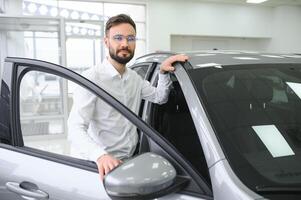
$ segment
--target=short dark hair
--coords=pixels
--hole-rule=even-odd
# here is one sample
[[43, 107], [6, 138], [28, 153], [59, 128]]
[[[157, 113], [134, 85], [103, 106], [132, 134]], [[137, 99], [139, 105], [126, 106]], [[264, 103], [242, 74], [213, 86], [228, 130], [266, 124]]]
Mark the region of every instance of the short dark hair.
[[131, 17], [125, 14], [120, 14], [115, 16], [114, 16], [110, 18], [109, 19], [106, 23], [105, 32], [106, 36], [107, 35], [109, 30], [110, 30], [111, 27], [124, 23], [126, 23], [130, 24], [134, 29], [136, 33], [136, 25], [134, 21], [133, 21]]

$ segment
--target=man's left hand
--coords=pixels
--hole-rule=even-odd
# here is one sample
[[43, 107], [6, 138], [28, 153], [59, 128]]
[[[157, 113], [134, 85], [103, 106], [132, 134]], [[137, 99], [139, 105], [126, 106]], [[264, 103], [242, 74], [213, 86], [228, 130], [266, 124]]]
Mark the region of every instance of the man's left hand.
[[174, 71], [175, 69], [172, 65], [173, 63], [178, 62], [183, 62], [187, 61], [189, 57], [186, 55], [180, 54], [175, 55], [171, 56], [164, 61], [162, 63], [160, 68], [160, 72], [162, 73], [171, 72], [169, 71]]

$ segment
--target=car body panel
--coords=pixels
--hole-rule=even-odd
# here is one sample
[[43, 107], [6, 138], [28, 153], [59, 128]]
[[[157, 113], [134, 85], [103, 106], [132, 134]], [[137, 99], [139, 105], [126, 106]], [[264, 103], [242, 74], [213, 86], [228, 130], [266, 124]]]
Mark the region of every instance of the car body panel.
[[249, 200], [253, 199], [254, 200], [262, 200], [266, 198], [262, 197], [251, 190], [242, 183], [235, 174], [232, 170], [227, 160], [223, 159], [216, 163], [210, 169], [211, 180], [212, 182], [214, 195], [215, 199], [224, 199], [241, 200], [239, 199]]
[[[72, 199], [85, 200], [109, 199], [99, 177], [98, 173], [80, 169], [79, 168], [59, 163], [18, 152], [6, 149], [1, 146], [0, 149], [0, 184], [3, 188], [7, 182], [12, 182], [19, 183], [26, 181], [36, 184], [40, 190], [44, 191], [49, 194], [51, 200], [56, 200], [66, 199], [74, 200]], [[0, 199], [7, 200], [16, 198], [16, 194], [9, 193], [5, 199], [2, 195]], [[23, 199], [20, 196], [19, 199]]]
[[210, 123], [203, 108], [198, 96], [195, 91], [191, 82], [188, 75], [183, 67], [179, 65], [176, 69], [175, 74], [179, 81], [182, 88], [184, 94], [186, 98], [187, 103], [189, 108], [203, 148], [206, 157], [207, 163], [209, 170], [213, 189], [214, 195], [216, 199], [223, 199], [221, 198], [230, 199], [257, 199], [262, 198], [248, 188], [240, 181], [232, 170], [227, 161], [221, 147]]
[[187, 98], [186, 99], [188, 105], [194, 121], [196, 129], [197, 129], [200, 140], [202, 142], [202, 146], [205, 154], [208, 167], [209, 168], [221, 160], [225, 158], [224, 154], [221, 148], [218, 143], [216, 136], [206, 116], [205, 112], [200, 103], [198, 96], [194, 90], [193, 86], [184, 68], [178, 65], [175, 72], [176, 77], [177, 77], [184, 94]]
[[[12, 139], [11, 144], [0, 144], [0, 164], [1, 168], [0, 179], [0, 192], [7, 199], [23, 199], [20, 194], [19, 196], [7, 190], [6, 184], [11, 183], [18, 185], [25, 181], [37, 186], [40, 190], [49, 194], [49, 199], [84, 199], [88, 200], [93, 199], [109, 199], [99, 178], [95, 163], [93, 164], [89, 161], [78, 161], [66, 158], [59, 155], [53, 155], [43, 151], [24, 147], [21, 131], [18, 106], [18, 89], [23, 75], [30, 70], [34, 70], [53, 74], [70, 80], [86, 88], [115, 108], [130, 121], [146, 133], [150, 138], [158, 143], [160, 148], [164, 147], [165, 151], [169, 153], [171, 157], [176, 154], [173, 148], [166, 144], [156, 132], [132, 112], [106, 92], [90, 81], [75, 73], [63, 67], [50, 63], [36, 60], [17, 58], [6, 58], [1, 94], [1, 99], [6, 101], [9, 112], [5, 114], [9, 119], [7, 126], [8, 133]], [[162, 197], [165, 199], [202, 199], [204, 198], [188, 195], [175, 193]], [[183, 166], [190, 167], [181, 158], [174, 159], [174, 164], [179, 163], [184, 170]]]

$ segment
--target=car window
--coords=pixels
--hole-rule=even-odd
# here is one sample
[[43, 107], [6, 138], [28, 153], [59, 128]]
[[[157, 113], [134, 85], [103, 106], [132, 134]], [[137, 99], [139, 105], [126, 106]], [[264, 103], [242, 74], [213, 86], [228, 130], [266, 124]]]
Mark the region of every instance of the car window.
[[23, 76], [20, 86], [20, 103], [19, 101], [21, 130], [25, 146], [31, 147], [51, 152], [66, 155], [70, 155], [70, 146], [67, 137], [67, 130], [66, 121], [69, 113], [68, 104], [72, 104], [72, 97], [65, 93], [64, 92], [64, 80], [58, 76], [38, 71], [30, 71]]
[[[70, 138], [72, 127], [69, 127], [67, 122], [74, 102], [74, 92], [70, 89], [81, 91], [82, 93], [92, 95], [89, 91], [75, 83], [72, 82], [53, 74], [37, 71], [28, 71], [23, 77], [20, 84], [20, 90], [19, 107], [20, 115], [21, 131], [23, 138], [24, 146], [62, 155], [89, 160], [89, 155], [83, 154], [82, 151], [78, 151], [78, 146], [72, 145], [72, 140]], [[101, 103], [111, 108], [108, 104], [97, 98], [96, 103]], [[90, 149], [86, 146], [82, 146], [81, 149]], [[67, 92], [67, 85], [71, 85], [72, 85]], [[103, 112], [102, 115], [107, 115], [111, 113]], [[114, 108], [112, 112], [118, 112]]]
[[133, 68], [132, 69], [138, 73], [142, 78], [143, 79], [145, 79], [147, 71], [148, 71], [149, 65], [139, 65], [141, 66], [137, 66]]
[[[0, 114], [0, 143], [8, 144], [12, 144], [12, 139], [10, 135], [9, 128], [9, 118], [2, 114], [1, 116]], [[9, 113], [9, 89], [7, 85], [3, 82], [1, 85], [1, 89], [0, 108], [0, 113]]]
[[189, 71], [191, 77], [202, 100], [212, 124], [231, 166], [242, 181], [255, 191], [261, 186], [271, 185], [279, 188], [301, 183], [301, 178], [299, 174], [301, 164], [300, 150], [301, 152], [301, 103], [300, 99], [301, 83], [301, 67], [297, 64], [263, 64], [259, 65], [246, 65], [228, 66], [221, 68], [216, 68], [212, 67], [196, 69]]
[[[176, 77], [173, 75], [171, 76], [172, 82], [171, 89], [169, 95], [168, 102], [162, 105], [158, 105], [154, 104], [151, 105], [150, 122], [151, 125], [169, 141], [171, 142], [184, 157], [196, 170], [207, 182], [210, 186], [210, 181], [209, 172], [204, 155], [201, 144], [199, 140], [198, 135], [189, 110], [186, 100], [179, 83]], [[158, 78], [156, 77], [155, 84]]]

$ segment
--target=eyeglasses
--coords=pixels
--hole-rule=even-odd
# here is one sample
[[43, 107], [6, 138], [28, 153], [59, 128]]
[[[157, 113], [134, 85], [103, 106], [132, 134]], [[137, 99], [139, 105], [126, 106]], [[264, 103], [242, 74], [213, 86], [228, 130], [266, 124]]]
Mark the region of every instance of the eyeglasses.
[[130, 43], [131, 42], [135, 42], [136, 41], [136, 37], [133, 35], [126, 36], [118, 34], [119, 35], [115, 35], [113, 36], [113, 40], [117, 42], [121, 42], [125, 39]]

